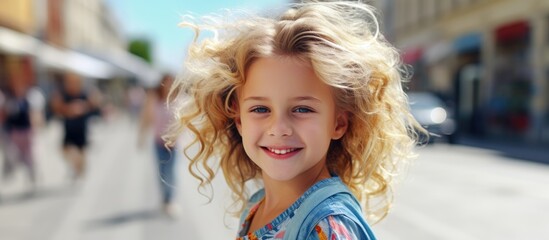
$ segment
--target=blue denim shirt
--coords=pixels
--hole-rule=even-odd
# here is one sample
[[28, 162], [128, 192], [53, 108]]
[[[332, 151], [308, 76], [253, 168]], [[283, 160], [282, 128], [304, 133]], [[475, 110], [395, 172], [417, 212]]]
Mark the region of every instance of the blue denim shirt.
[[277, 217], [273, 221], [262, 228], [252, 233], [247, 234], [251, 218], [255, 212], [259, 202], [264, 198], [264, 190], [262, 189], [255, 193], [249, 200], [248, 206], [241, 216], [241, 229], [238, 235], [242, 240], [251, 239], [320, 239], [320, 236], [330, 236], [330, 239], [335, 236], [335, 239], [376, 239], [373, 234], [363, 215], [360, 205], [338, 176], [322, 180], [311, 187], [294, 203], [290, 207]]

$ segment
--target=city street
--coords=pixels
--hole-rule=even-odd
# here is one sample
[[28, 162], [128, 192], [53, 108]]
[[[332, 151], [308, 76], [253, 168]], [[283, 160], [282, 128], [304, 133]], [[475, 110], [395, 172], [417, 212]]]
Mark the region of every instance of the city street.
[[[137, 123], [126, 117], [115, 117], [104, 121], [97, 121], [92, 124], [87, 174], [82, 181], [72, 182], [67, 167], [60, 154], [61, 125], [54, 121], [38, 132], [36, 139], [37, 168], [39, 183], [34, 193], [29, 193], [24, 171], [20, 168], [12, 180], [0, 180], [0, 240], [77, 240], [100, 239], [105, 240], [138, 239], [233, 239], [237, 230], [237, 219], [224, 212], [231, 202], [228, 189], [220, 175], [215, 179], [213, 185], [213, 198], [211, 202], [197, 191], [198, 182], [187, 173], [187, 162], [180, 158], [178, 165], [177, 201], [182, 208], [178, 219], [171, 219], [163, 215], [160, 209], [159, 185], [151, 147], [137, 148]], [[494, 151], [462, 146], [451, 146], [439, 143], [418, 149], [420, 157], [410, 166], [409, 170], [395, 190], [395, 202], [387, 218], [372, 227], [381, 240], [412, 239], [430, 240], [449, 239], [471, 240], [476, 239], [546, 239], [549, 235], [549, 165], [508, 158]]]
[[407, 239], [440, 239], [451, 240], [496, 239], [549, 239], [549, 187], [549, 165], [508, 158], [498, 152], [462, 146], [450, 146], [442, 144], [436, 144], [419, 150], [420, 157], [411, 167], [405, 179], [396, 189], [393, 210], [384, 221], [375, 226], [380, 239], [386, 240]]

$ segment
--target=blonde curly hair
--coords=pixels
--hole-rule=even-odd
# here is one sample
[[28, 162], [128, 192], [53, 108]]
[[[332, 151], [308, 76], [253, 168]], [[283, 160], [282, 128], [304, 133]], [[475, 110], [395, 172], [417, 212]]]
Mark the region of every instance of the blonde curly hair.
[[[236, 91], [246, 83], [246, 71], [256, 59], [274, 56], [292, 56], [309, 63], [318, 77], [334, 89], [337, 107], [349, 113], [349, 128], [342, 138], [331, 143], [327, 155], [327, 164], [329, 171], [338, 175], [362, 204], [367, 217], [375, 223], [386, 215], [392, 202], [391, 185], [401, 166], [414, 156], [412, 150], [416, 143], [417, 129], [422, 129], [409, 112], [407, 97], [402, 86], [405, 72], [398, 51], [387, 42], [379, 32], [379, 26], [373, 7], [362, 3], [342, 2], [310, 2], [294, 5], [278, 18], [250, 17], [229, 23], [211, 21], [199, 24], [187, 21], [180, 24], [195, 30], [195, 39], [189, 48], [186, 64], [186, 74], [174, 84], [173, 89], [184, 89], [190, 95], [177, 97], [184, 103], [175, 108], [176, 119], [166, 137], [168, 144], [174, 143], [176, 138], [187, 129], [194, 135], [194, 141], [188, 144], [184, 152], [190, 160], [189, 170], [193, 176], [200, 180], [200, 188], [209, 185], [220, 166], [241, 212], [249, 195], [245, 183], [260, 176], [262, 170], [251, 161], [245, 152], [234, 121], [237, 101]], [[214, 31], [214, 37], [199, 40], [204, 30]], [[189, 150], [194, 145], [198, 145], [198, 151], [192, 154]]]

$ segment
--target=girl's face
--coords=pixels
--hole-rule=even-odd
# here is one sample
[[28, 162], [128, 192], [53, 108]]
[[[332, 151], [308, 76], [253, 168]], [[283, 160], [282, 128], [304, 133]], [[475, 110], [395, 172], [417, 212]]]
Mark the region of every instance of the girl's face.
[[263, 176], [280, 181], [296, 180], [314, 177], [319, 173], [313, 169], [323, 169], [326, 165], [326, 154], [332, 139], [339, 139], [345, 133], [347, 126], [347, 114], [337, 111], [331, 87], [322, 82], [314, 73], [310, 65], [291, 57], [270, 57], [256, 60], [250, 67], [248, 71], [246, 84], [238, 92], [238, 115], [235, 120], [239, 132], [242, 136], [244, 148], [250, 159], [262, 169]]

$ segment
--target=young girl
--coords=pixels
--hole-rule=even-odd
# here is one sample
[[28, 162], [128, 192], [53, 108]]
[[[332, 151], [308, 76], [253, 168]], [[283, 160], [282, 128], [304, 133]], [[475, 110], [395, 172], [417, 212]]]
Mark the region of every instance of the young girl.
[[[296, 4], [276, 19], [253, 18], [217, 26], [184, 22], [182, 26], [191, 26], [197, 33], [194, 44], [190, 46], [187, 62], [187, 76], [173, 88], [185, 88], [190, 95], [176, 112], [178, 119], [167, 138], [169, 142], [187, 128], [197, 137], [188, 147], [198, 144], [198, 153], [189, 156], [191, 173], [205, 184], [210, 184], [219, 163], [226, 180], [243, 210], [237, 239], [376, 239], [365, 219], [377, 221], [386, 215], [391, 202], [391, 179], [411, 155], [415, 144], [414, 129], [420, 128], [409, 112], [406, 96], [402, 88], [402, 67], [398, 52], [380, 36], [373, 8], [360, 3], [339, 2], [317, 3]], [[255, 179], [261, 179], [264, 187], [247, 199], [247, 183]], [[198, 41], [202, 29], [215, 29], [214, 38]]]

